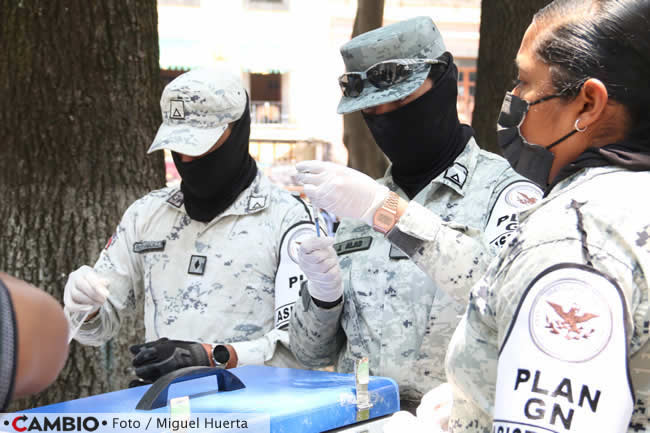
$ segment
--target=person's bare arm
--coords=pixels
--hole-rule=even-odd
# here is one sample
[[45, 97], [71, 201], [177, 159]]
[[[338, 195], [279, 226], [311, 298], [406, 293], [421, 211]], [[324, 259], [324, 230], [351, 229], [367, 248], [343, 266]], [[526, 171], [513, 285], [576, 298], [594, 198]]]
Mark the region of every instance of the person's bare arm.
[[52, 296], [28, 283], [10, 276], [4, 273], [0, 273], [0, 278], [9, 291], [15, 314], [17, 341], [17, 349], [16, 372], [13, 397], [20, 397], [41, 391], [53, 382], [62, 368], [66, 360], [68, 352], [67, 338], [68, 334], [68, 326], [61, 306]]

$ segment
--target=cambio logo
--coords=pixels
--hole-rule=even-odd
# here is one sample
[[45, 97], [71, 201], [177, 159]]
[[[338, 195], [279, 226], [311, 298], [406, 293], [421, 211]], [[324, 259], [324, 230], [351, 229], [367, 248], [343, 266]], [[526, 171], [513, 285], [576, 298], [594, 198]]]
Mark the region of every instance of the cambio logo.
[[[85, 417], [55, 416], [41, 416], [40, 419], [36, 417], [30, 418], [25, 415], [15, 417], [12, 421], [6, 420], [4, 422], [5, 426], [11, 425], [14, 431], [21, 433], [27, 431], [39, 431], [43, 432], [47, 431], [84, 432], [92, 432], [96, 430], [100, 427], [100, 422], [97, 418], [90, 416]], [[102, 424], [106, 425], [106, 421], [102, 421]]]

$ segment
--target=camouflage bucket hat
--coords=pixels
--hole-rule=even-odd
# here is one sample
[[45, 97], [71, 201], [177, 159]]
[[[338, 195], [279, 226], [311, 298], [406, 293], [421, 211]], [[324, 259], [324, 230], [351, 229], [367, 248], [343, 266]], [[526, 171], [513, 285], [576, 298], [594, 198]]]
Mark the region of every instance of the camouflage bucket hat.
[[239, 77], [227, 70], [215, 68], [198, 68], [183, 74], [176, 78], [165, 87], [160, 102], [163, 120], [148, 153], [164, 149], [191, 156], [199, 156], [208, 151], [218, 140], [231, 122], [238, 120], [244, 112], [246, 101], [246, 94]]
[[[417, 17], [403, 21], [362, 34], [352, 39], [341, 47], [340, 51], [345, 64], [346, 72], [362, 72], [379, 62], [395, 59], [437, 59], [446, 51], [441, 34], [430, 17]], [[428, 74], [431, 66], [427, 64], [421, 64], [415, 66], [411, 75], [405, 80], [384, 89], [379, 89], [365, 79], [363, 83], [363, 89], [359, 96], [354, 97], [342, 96], [337, 109], [338, 114], [345, 114], [404, 98], [421, 86]]]

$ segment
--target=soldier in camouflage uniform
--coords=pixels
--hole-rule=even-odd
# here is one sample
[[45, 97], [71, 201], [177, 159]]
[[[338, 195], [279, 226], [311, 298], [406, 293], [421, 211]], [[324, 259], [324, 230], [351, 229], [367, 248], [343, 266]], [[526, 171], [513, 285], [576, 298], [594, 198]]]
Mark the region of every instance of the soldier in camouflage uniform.
[[[512, 165], [524, 175], [548, 183], [545, 199], [520, 215], [520, 232], [515, 235], [471, 292], [469, 307], [450, 343], [446, 361], [447, 377], [453, 388], [453, 407], [448, 427], [450, 432], [650, 432], [650, 209], [646, 198], [638, 194], [650, 188], [650, 90], [646, 81], [650, 73], [650, 3], [644, 0], [556, 0], [537, 14], [525, 35], [517, 57], [520, 83], [505, 98], [498, 124], [499, 143]], [[423, 227], [430, 218], [424, 209], [401, 215], [392, 240], [407, 249], [421, 268], [435, 274], [434, 247]]]
[[[440, 33], [430, 18], [419, 17], [366, 33], [353, 39], [340, 49], [348, 72], [340, 78], [344, 94], [339, 106], [339, 114], [361, 110], [375, 140], [392, 162], [385, 177], [376, 181], [345, 167], [316, 161], [298, 164], [299, 177], [305, 184], [305, 192], [317, 205], [341, 217], [352, 217], [366, 221], [343, 219], [337, 232], [335, 245], [326, 239], [309, 240], [301, 245], [302, 268], [310, 279], [308, 290], [301, 291], [303, 305], [296, 309], [290, 332], [292, 350], [300, 361], [309, 366], [335, 365], [339, 372], [352, 372], [356, 359], [368, 355], [372, 374], [393, 377], [399, 384], [403, 407], [412, 411], [424, 392], [446, 381], [443, 365], [446, 347], [466, 305], [469, 288], [483, 273], [493, 255], [517, 225], [516, 213], [542, 196], [540, 189], [513, 171], [503, 158], [479, 149], [469, 126], [460, 124], [456, 110], [457, 88], [457, 69], [450, 54], [446, 53]], [[385, 199], [388, 190], [439, 215], [437, 250], [446, 262], [431, 279], [414, 265], [403, 252], [392, 246], [382, 233], [373, 229], [372, 215]], [[391, 83], [382, 80], [405, 75], [403, 80]], [[341, 272], [332, 260], [335, 250], [338, 255]], [[361, 81], [354, 71], [363, 71], [368, 78]]]
[[161, 99], [163, 122], [149, 152], [165, 148], [171, 150], [182, 180], [180, 188], [170, 187], [151, 192], [130, 206], [93, 268], [85, 266], [71, 274], [65, 289], [66, 310], [92, 312], [75, 339], [84, 344], [99, 345], [117, 334], [124, 310], [133, 308], [134, 299], [144, 299], [145, 344], [132, 347], [136, 374], [146, 380], [154, 380], [161, 375], [183, 366], [223, 364], [228, 367], [249, 364], [297, 366], [288, 349], [287, 326], [302, 276], [295, 258], [296, 240], [314, 233], [312, 218], [303, 201], [270, 182], [257, 168], [248, 151], [250, 119], [246, 92], [238, 78], [226, 71], [210, 68], [193, 70], [182, 75], [166, 86]]

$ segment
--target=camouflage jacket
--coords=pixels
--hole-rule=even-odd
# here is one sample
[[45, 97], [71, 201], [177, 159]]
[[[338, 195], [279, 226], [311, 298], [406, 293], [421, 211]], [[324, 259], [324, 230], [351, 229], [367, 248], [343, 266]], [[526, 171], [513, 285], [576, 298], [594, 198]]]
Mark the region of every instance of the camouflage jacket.
[[177, 188], [166, 188], [152, 192], [135, 202], [129, 207], [94, 267], [96, 271], [109, 280], [110, 297], [97, 316], [82, 327], [76, 339], [85, 344], [99, 345], [116, 335], [120, 325], [120, 315], [127, 309], [132, 308], [136, 299], [144, 301], [145, 340], [149, 341], [164, 337], [208, 343], [230, 343], [238, 352], [239, 364], [260, 364], [270, 360], [272, 365], [288, 366], [297, 365], [287, 349], [277, 345], [278, 341], [288, 347], [287, 325], [302, 275], [293, 258], [296, 236], [314, 233], [312, 217], [304, 203], [273, 184], [259, 171], [257, 177], [228, 209], [208, 223], [192, 220], [185, 212], [182, 192]]
[[[453, 297], [440, 290], [440, 286], [414, 265], [402, 251], [395, 247], [382, 235], [363, 223], [347, 220], [342, 222], [336, 234], [336, 246], [344, 279], [344, 303], [330, 310], [318, 308], [310, 299], [306, 289], [302, 292], [304, 308], [300, 306], [295, 310], [290, 333], [292, 350], [300, 361], [310, 366], [335, 364], [338, 371], [353, 372], [354, 359], [369, 355], [371, 374], [392, 377], [398, 382], [402, 398], [408, 400], [419, 400], [424, 392], [445, 381], [444, 356], [448, 342], [465, 307], [471, 282], [483, 273], [496, 248], [489, 247], [493, 240], [507, 236], [514, 227], [504, 223], [496, 227], [504, 211], [511, 222], [512, 209], [506, 211], [502, 204], [504, 191], [515, 185], [528, 191], [530, 196], [541, 197], [541, 191], [513, 171], [503, 158], [481, 150], [472, 139], [453, 164], [414, 197], [410, 205], [428, 209], [437, 215], [442, 222], [438, 228], [447, 235], [436, 247], [448, 262], [446, 266], [451, 273], [445, 288]], [[392, 181], [389, 169], [387, 176], [379, 181], [405, 198], [404, 192]]]
[[650, 207], [646, 198], [638, 194], [650, 187], [650, 173], [604, 167], [583, 170], [559, 183], [547, 198], [520, 215], [520, 232], [514, 235], [477, 285], [472, 289], [468, 308], [450, 343], [446, 362], [447, 376], [454, 393], [453, 411], [449, 426], [451, 432], [470, 432], [515, 431], [516, 425], [527, 424], [526, 431], [580, 432], [585, 431], [616, 432], [650, 431], [649, 305], [650, 261]]

